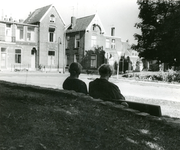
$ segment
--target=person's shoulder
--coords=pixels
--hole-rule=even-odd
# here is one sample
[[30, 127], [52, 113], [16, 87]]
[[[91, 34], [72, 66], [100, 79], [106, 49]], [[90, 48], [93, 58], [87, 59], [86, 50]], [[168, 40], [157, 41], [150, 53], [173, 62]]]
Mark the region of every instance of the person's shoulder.
[[69, 79], [69, 77], [67, 77], [64, 81], [63, 83], [67, 82]]
[[99, 81], [99, 78], [97, 78], [93, 80], [88, 83], [93, 83]]
[[83, 80], [79, 79], [75, 79], [77, 82], [85, 84], [85, 82]]
[[118, 86], [117, 85], [113, 83], [108, 81], [109, 85], [112, 87], [118, 88]]

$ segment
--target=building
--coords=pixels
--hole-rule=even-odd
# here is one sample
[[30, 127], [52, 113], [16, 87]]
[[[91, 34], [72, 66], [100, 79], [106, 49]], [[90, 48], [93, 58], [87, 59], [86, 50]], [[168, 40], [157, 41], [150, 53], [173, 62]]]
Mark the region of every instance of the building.
[[126, 41], [127, 42], [122, 42], [121, 38], [115, 36], [115, 27], [111, 27], [111, 35], [106, 35], [106, 33], [99, 17], [96, 13], [92, 15], [79, 18], [71, 17], [71, 24], [67, 27], [66, 32], [66, 63], [68, 67], [72, 62], [77, 62], [81, 63], [84, 69], [96, 69], [103, 63], [108, 63], [113, 66], [115, 62], [119, 62], [121, 57], [127, 55], [127, 51], [128, 52], [128, 56], [132, 56], [132, 52], [130, 50], [130, 44]]
[[0, 70], [37, 70], [42, 69], [48, 71], [54, 71], [52, 70], [63, 72], [65, 71], [65, 66], [69, 66], [73, 62], [78, 62], [82, 64], [83, 68], [87, 70], [91, 69], [96, 70], [101, 64], [106, 63], [113, 65], [118, 62], [119, 62], [122, 57], [128, 57], [133, 58], [133, 51], [131, 51], [129, 41], [123, 42], [120, 37], [115, 37], [115, 27], [111, 27], [111, 35], [107, 35], [98, 14], [94, 14], [89, 16], [81, 17], [82, 18], [71, 17], [71, 24], [66, 27], [64, 22], [62, 18], [57, 11], [54, 6], [50, 5], [43, 7], [39, 8], [29, 15], [25, 21], [20, 20], [19, 22], [15, 21], [11, 18], [4, 18], [0, 22], [0, 46], [1, 50], [0, 57]]
[[1, 48], [0, 57], [0, 70], [25, 69], [34, 69], [37, 64], [36, 63], [34, 52], [36, 52], [37, 51], [38, 27], [37, 25], [25, 24], [25, 23], [13, 21], [12, 18], [7, 19], [5, 17], [4, 20], [0, 22], [0, 50]]
[[104, 35], [105, 31], [101, 22], [97, 14], [89, 16], [88, 16], [76, 19], [75, 17], [71, 17], [71, 24], [67, 27], [66, 32], [66, 54], [67, 62], [66, 60], [67, 66], [69, 65], [73, 62], [78, 62], [82, 64], [84, 68], [97, 68], [98, 64], [98, 60], [97, 54], [96, 54], [92, 52], [92, 54], [88, 55], [90, 50], [93, 51], [96, 49], [103, 49], [105, 42]]
[[23, 69], [34, 70], [43, 68], [47, 70], [53, 70], [64, 71], [64, 40], [65, 24], [57, 11], [54, 6], [50, 5], [37, 9], [32, 13], [28, 17], [24, 22], [17, 23], [12, 20], [4, 20], [0, 22], [0, 29], [1, 27], [0, 36], [1, 58], [1, 66], [0, 64], [1, 69]]

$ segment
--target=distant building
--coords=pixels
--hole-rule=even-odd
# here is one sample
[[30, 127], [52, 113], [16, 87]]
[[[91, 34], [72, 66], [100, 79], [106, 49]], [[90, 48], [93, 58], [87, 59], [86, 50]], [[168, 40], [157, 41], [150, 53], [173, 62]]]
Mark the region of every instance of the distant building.
[[0, 50], [1, 48], [0, 55], [0, 70], [4, 70], [19, 69], [23, 68], [26, 69], [33, 69], [39, 64], [35, 63], [37, 62], [35, 55], [33, 54], [36, 53], [38, 48], [37, 42], [38, 40], [38, 27], [37, 25], [27, 24], [19, 22], [15, 22], [12, 20], [7, 20], [5, 19], [4, 21], [0, 21]]
[[65, 66], [69, 66], [73, 62], [77, 62], [81, 63], [84, 69], [96, 69], [103, 63], [108, 63], [113, 66], [115, 63], [119, 62], [122, 57], [124, 58], [128, 56], [134, 64], [138, 57], [134, 51], [130, 49], [130, 45], [128, 41], [123, 42], [120, 37], [115, 37], [115, 27], [111, 27], [111, 35], [106, 35], [106, 33], [102, 23], [98, 15], [96, 14], [79, 18], [71, 17], [71, 24], [66, 27], [64, 22], [54, 6], [50, 5], [37, 9], [29, 15], [25, 21], [19, 19], [19, 22], [15, 21], [11, 18], [4, 17], [0, 22], [0, 70], [13, 70], [18, 69], [20, 70], [25, 69], [30, 70], [45, 69], [46, 71], [50, 71], [55, 70], [65, 72]]
[[[99, 54], [94, 52], [95, 49], [102, 50], [104, 50], [105, 42], [105, 40], [104, 35], [105, 31], [99, 18], [97, 14], [80, 18], [76, 19], [75, 17], [71, 17], [71, 23], [66, 30], [66, 49], [67, 65], [69, 65], [73, 62], [80, 62], [83, 66], [85, 68], [97, 68], [100, 64], [104, 63], [104, 54], [101, 59]], [[90, 55], [88, 55], [90, 50], [93, 51]]]
[[116, 37], [115, 34], [115, 27], [111, 27], [111, 35], [106, 35], [105, 32], [104, 28], [98, 15], [94, 13], [94, 15], [87, 16], [79, 18], [71, 17], [71, 24], [67, 27], [66, 32], [66, 62], [67, 66], [71, 64], [73, 62], [77, 62], [81, 63], [84, 69], [96, 69], [103, 63], [109, 63], [110, 65], [114, 65], [114, 63], [119, 61], [122, 55], [123, 56], [128, 56], [133, 57], [132, 54], [133, 54], [131, 50], [130, 49], [130, 44], [126, 41], [127, 42], [122, 42], [120, 37]]
[[42, 67], [50, 70], [51, 69], [63, 70], [64, 62], [64, 33], [65, 25], [63, 21], [54, 6], [49, 5], [44, 7], [37, 9], [32, 13], [28, 17], [25, 21], [17, 22], [10, 20], [5, 19], [4, 21], [0, 21], [0, 41], [1, 55], [0, 59], [1, 65], [0, 64], [1, 69], [16, 69], [14, 68], [22, 69], [24, 68], [30, 70], [34, 70]]

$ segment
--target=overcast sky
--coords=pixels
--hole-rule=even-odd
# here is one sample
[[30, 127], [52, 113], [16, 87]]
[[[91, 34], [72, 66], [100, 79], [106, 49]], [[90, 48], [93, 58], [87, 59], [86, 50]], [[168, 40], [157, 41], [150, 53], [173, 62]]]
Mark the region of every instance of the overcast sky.
[[17, 20], [20, 19], [26, 19], [29, 13], [34, 11], [35, 9], [46, 6], [47, 5], [53, 4], [64, 21], [67, 26], [70, 22], [71, 18], [71, 16], [75, 16], [76, 18], [90, 15], [97, 13], [99, 13], [98, 14], [105, 29], [107, 35], [110, 35], [110, 31], [112, 26], [116, 27], [115, 28], [115, 36], [121, 37], [122, 41], [126, 41], [128, 39], [131, 44], [136, 42], [133, 37], [134, 33], [140, 33], [140, 30], [136, 29], [134, 26], [135, 22], [136, 23], [141, 21], [138, 19], [139, 10], [138, 9], [137, 0], [45, 0], [41, 1], [37, 0], [32, 0], [28, 1], [24, 0], [4, 0], [1, 2], [0, 9], [0, 15], [7, 15], [7, 17], [12, 17]]

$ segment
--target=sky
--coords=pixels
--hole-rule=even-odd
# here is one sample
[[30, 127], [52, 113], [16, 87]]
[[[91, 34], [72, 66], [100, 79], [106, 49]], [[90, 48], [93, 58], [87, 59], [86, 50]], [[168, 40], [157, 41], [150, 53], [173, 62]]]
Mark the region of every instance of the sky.
[[111, 27], [115, 26], [115, 36], [120, 37], [122, 41], [130, 40], [129, 41], [130, 44], [134, 44], [138, 43], [134, 39], [133, 35], [136, 33], [140, 34], [140, 30], [134, 27], [135, 23], [137, 23], [141, 21], [138, 17], [139, 11], [137, 3], [137, 0], [42, 0], [44, 1], [32, 0], [28, 1], [24, 0], [3, 0], [5, 1], [1, 2], [0, 9], [0, 15], [1, 17], [6, 15], [8, 18], [11, 17], [16, 20], [23, 19], [25, 20], [28, 16], [30, 12], [32, 12], [36, 9], [42, 7], [52, 4], [56, 9], [60, 15], [66, 25], [70, 25], [71, 16], [75, 16], [77, 18], [85, 16], [88, 16], [97, 13], [105, 29], [106, 33], [106, 35], [110, 35]]

